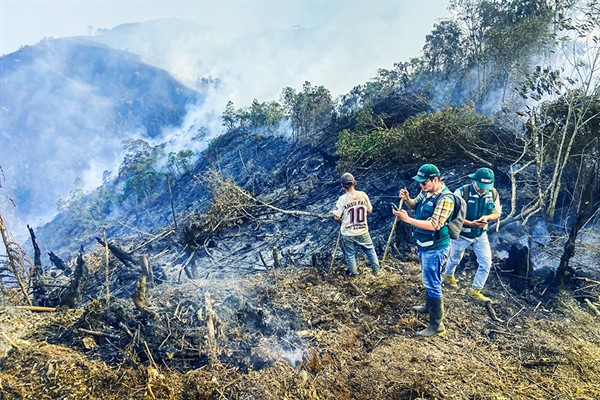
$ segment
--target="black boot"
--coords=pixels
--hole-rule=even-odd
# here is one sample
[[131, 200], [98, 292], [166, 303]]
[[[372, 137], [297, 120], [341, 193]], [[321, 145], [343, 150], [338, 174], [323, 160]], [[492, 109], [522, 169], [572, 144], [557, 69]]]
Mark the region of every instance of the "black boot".
[[416, 305], [412, 307], [412, 310], [418, 313], [427, 313], [429, 312], [427, 303], [424, 305]]
[[443, 305], [443, 300], [440, 298], [433, 298], [427, 297], [427, 306], [429, 313], [429, 325], [425, 329], [420, 331], [416, 333], [418, 336], [427, 337], [446, 334], [446, 331], [443, 322], [442, 322], [444, 314]]

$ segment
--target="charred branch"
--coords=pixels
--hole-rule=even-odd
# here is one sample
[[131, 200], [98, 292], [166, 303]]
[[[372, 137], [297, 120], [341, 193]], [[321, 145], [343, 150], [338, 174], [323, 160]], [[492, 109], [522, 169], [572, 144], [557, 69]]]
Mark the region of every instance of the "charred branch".
[[262, 263], [265, 268], [265, 269], [269, 269], [268, 265], [265, 260], [261, 252], [259, 250], [258, 254], [260, 259]]
[[63, 271], [65, 275], [65, 276], [69, 276], [72, 272], [71, 268], [59, 257], [54, 253], [52, 251], [48, 253], [51, 263], [58, 269]]
[[289, 249], [285, 253], [286, 256], [292, 265], [292, 266], [297, 267], [298, 265], [297, 261], [294, 259]]
[[84, 293], [85, 287], [89, 278], [89, 269], [83, 257], [83, 248], [81, 248], [77, 258], [75, 270], [69, 285], [63, 294], [61, 299], [60, 304], [71, 308], [76, 308], [81, 303]]
[[108, 242], [105, 243], [103, 239], [96, 237], [96, 240], [103, 246], [108, 246], [111, 253], [129, 269], [134, 269], [137, 262], [134, 256], [120, 249], [119, 247]]

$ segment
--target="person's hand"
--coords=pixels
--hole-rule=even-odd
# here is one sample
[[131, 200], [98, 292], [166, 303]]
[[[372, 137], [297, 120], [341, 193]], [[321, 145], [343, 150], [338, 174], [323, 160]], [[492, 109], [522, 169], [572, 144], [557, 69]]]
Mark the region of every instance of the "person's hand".
[[408, 201], [410, 197], [407, 189], [404, 188], [399, 191], [399, 196], [402, 200], [407, 201]]
[[392, 213], [401, 220], [405, 222], [410, 218], [406, 210], [392, 210]]
[[488, 225], [487, 218], [483, 217], [479, 218], [479, 219], [472, 221], [473, 225], [478, 228], [483, 228], [487, 226]]

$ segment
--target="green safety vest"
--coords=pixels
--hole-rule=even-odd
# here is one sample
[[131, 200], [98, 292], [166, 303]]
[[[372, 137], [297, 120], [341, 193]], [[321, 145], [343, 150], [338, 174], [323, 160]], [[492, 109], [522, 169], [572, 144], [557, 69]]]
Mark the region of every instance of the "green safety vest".
[[[438, 231], [430, 231], [413, 227], [413, 235], [416, 241], [417, 246], [423, 251], [436, 250], [442, 249], [448, 247], [450, 240], [447, 223]], [[414, 218], [420, 220], [426, 220], [433, 215], [438, 197], [448, 194], [452, 194], [448, 188], [444, 187], [442, 191], [436, 195], [426, 198], [424, 197], [416, 203]]]
[[[479, 195], [471, 183], [460, 188], [459, 189], [467, 204], [466, 220], [473, 221], [478, 219], [485, 215], [490, 215], [495, 207], [495, 201], [498, 195], [496, 189], [488, 190], [486, 192], [483, 196]], [[463, 226], [460, 235], [464, 237], [474, 239], [480, 237], [487, 229], [487, 227], [481, 228]]]

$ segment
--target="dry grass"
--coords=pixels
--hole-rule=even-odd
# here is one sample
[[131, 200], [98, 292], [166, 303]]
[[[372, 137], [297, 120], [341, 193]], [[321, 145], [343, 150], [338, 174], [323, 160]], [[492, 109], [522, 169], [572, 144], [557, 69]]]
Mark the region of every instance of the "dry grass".
[[[152, 290], [148, 300], [171, 314], [177, 309], [182, 322], [189, 322], [181, 311], [184, 298], [196, 301], [206, 289], [211, 292], [217, 314], [226, 315], [224, 300], [234, 295], [244, 296], [244, 300], [265, 310], [265, 315], [282, 316], [293, 313], [302, 322], [301, 326], [290, 323], [289, 332], [263, 336], [234, 320], [223, 321], [223, 335], [218, 338], [221, 355], [234, 353], [235, 342], [253, 343], [252, 355], [272, 360], [262, 368], [249, 370], [227, 363], [182, 371], [157, 362], [143, 361], [107, 364], [76, 346], [47, 344], [40, 332], [67, 329], [77, 316], [64, 313], [40, 315], [27, 312], [1, 311], [0, 328], [19, 347], [3, 354], [0, 375], [0, 399], [272, 399], [600, 399], [600, 325], [590, 312], [566, 296], [551, 310], [528, 301], [491, 279], [487, 293], [494, 299], [496, 313], [505, 322], [493, 322], [483, 307], [467, 299], [461, 291], [445, 292], [447, 336], [420, 340], [413, 333], [425, 325], [426, 317], [416, 315], [409, 309], [423, 298], [418, 265], [408, 263], [387, 271], [378, 278], [366, 273], [351, 281], [338, 271], [328, 274], [310, 269], [284, 269], [234, 281], [195, 281], [187, 285]], [[183, 334], [172, 328], [170, 340], [181, 342]], [[188, 329], [204, 332], [202, 325]]]

